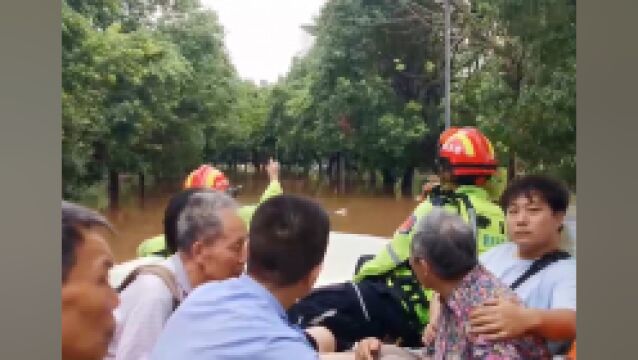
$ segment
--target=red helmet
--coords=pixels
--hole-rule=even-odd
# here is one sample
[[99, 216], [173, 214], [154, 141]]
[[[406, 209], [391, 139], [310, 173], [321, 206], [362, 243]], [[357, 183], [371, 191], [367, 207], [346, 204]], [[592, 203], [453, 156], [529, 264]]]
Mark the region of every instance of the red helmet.
[[229, 182], [225, 175], [219, 170], [209, 165], [204, 164], [189, 174], [186, 178], [184, 184], [184, 189], [193, 188], [208, 188], [220, 191], [227, 191], [229, 188]]
[[473, 127], [465, 127], [461, 128], [449, 128], [442, 133], [439, 139], [439, 157], [447, 160], [452, 169], [452, 174], [459, 176], [465, 175], [480, 176], [487, 176], [492, 175], [496, 172], [497, 164], [493, 147], [489, 139], [482, 134], [479, 130]]
[[449, 128], [445, 130], [440, 134], [439, 139], [439, 144], [438, 142], [439, 148], [446, 142], [448, 138], [458, 131], [460, 129], [457, 127], [449, 127]]

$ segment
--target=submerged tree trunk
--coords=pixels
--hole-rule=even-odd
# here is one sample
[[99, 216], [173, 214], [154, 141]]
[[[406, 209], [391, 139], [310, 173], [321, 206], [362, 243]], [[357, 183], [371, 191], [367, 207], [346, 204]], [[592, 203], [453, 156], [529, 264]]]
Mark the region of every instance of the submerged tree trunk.
[[395, 172], [390, 169], [384, 169], [382, 170], [383, 178], [383, 192], [389, 194], [393, 193], [394, 191], [394, 185], [396, 181], [396, 178], [394, 173]]
[[145, 176], [144, 172], [140, 171], [138, 174], [138, 181], [139, 193], [140, 199], [144, 200], [145, 196]]
[[252, 164], [255, 170], [255, 173], [261, 173], [261, 160], [259, 155], [255, 150], [252, 155]]
[[376, 188], [377, 184], [377, 176], [376, 169], [371, 169], [368, 171], [369, 175], [369, 183], [371, 188], [374, 189]]
[[344, 153], [340, 153], [339, 158], [339, 189], [340, 193], [345, 193], [346, 173], [346, 161]]
[[414, 167], [409, 167], [405, 169], [405, 170], [402, 178], [401, 189], [402, 196], [412, 196], [412, 192], [414, 176]]
[[109, 206], [111, 208], [117, 208], [119, 203], [119, 194], [120, 190], [119, 185], [119, 175], [117, 171], [110, 168], [108, 178], [108, 184]]
[[327, 172], [330, 183], [334, 181], [336, 176], [336, 170], [337, 170], [335, 165], [339, 163], [337, 163], [338, 157], [334, 154], [330, 156], [329, 157], [328, 159]]

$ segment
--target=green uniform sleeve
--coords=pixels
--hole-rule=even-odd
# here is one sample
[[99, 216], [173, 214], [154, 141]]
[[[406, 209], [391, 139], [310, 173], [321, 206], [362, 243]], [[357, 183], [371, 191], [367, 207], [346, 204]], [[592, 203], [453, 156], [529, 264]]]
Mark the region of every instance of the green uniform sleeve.
[[489, 196], [489, 199], [493, 202], [497, 204], [501, 196], [507, 186], [508, 179], [507, 167], [499, 167], [494, 175], [492, 175], [486, 184], [485, 188]]
[[382, 249], [374, 258], [364, 264], [359, 271], [354, 277], [354, 281], [359, 281], [367, 276], [378, 275], [385, 273], [393, 269], [398, 261], [399, 263], [405, 261], [409, 256], [411, 242], [415, 232], [415, 224], [422, 218], [431, 211], [432, 207], [430, 202], [426, 200], [420, 204], [406, 220], [399, 227], [395, 232], [391, 240], [388, 244], [392, 249], [397, 259], [389, 252], [387, 246]]
[[279, 181], [278, 180], [274, 180], [269, 183], [269, 184], [262, 195], [260, 199], [258, 204], [260, 204], [270, 198], [279, 195], [283, 194], [283, 190]]
[[269, 184], [260, 198], [259, 202], [256, 204], [241, 206], [238, 212], [245, 224], [249, 228], [250, 221], [258, 205], [270, 198], [282, 194], [283, 190], [279, 181], [277, 180], [272, 180]]
[[166, 246], [164, 234], [161, 234], [154, 237], [145, 240], [138, 246], [137, 251], [137, 256], [140, 257], [152, 256], [164, 250]]

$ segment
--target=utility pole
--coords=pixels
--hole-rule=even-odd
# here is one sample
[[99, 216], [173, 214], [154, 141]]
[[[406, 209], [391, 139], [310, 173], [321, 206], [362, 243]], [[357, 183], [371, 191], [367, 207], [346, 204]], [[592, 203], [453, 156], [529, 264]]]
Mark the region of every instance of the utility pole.
[[451, 70], [450, 57], [451, 56], [450, 51], [450, 21], [450, 5], [449, 0], [444, 0], [445, 33], [444, 39], [445, 43], [445, 129], [449, 129], [451, 125], [450, 120], [450, 108], [451, 104], [450, 93], [450, 74]]

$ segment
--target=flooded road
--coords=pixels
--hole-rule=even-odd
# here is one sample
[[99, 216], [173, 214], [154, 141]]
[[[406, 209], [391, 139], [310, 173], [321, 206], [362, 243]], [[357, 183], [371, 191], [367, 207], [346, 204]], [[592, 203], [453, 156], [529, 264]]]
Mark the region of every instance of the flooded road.
[[[383, 195], [362, 185], [352, 186], [341, 194], [326, 184], [319, 184], [306, 179], [281, 179], [284, 192], [308, 196], [319, 202], [329, 212], [331, 223], [331, 231], [373, 235], [387, 238], [391, 237], [395, 229], [399, 226], [418, 204], [414, 198], [404, 197], [400, 198], [390, 195]], [[103, 211], [116, 228], [119, 234], [111, 238], [110, 242], [117, 262], [134, 259], [137, 246], [146, 239], [161, 233], [164, 209], [170, 197], [179, 190], [179, 185], [175, 185], [147, 191], [144, 201], [134, 196], [122, 199], [119, 209]], [[267, 185], [265, 174], [257, 175], [231, 176], [234, 185], [243, 185], [237, 200], [243, 205], [256, 203]], [[566, 220], [567, 232], [571, 241], [570, 250], [575, 252], [576, 224], [576, 216], [575, 207], [571, 207]]]
[[[417, 204], [416, 200], [407, 197], [399, 198], [389, 195], [376, 194], [362, 187], [350, 189], [344, 194], [337, 194], [335, 190], [327, 186], [314, 184], [307, 180], [282, 179], [281, 183], [285, 193], [297, 194], [311, 197], [321, 204], [329, 213], [331, 222], [331, 230], [351, 233], [366, 234], [384, 237], [391, 237], [394, 231], [411, 212]], [[118, 234], [110, 240], [117, 262], [134, 258], [137, 246], [144, 240], [162, 232], [162, 224], [164, 209], [171, 195], [180, 190], [178, 186], [148, 191], [143, 202], [135, 197], [123, 198], [118, 210], [105, 210], [105, 214], [118, 230]], [[237, 200], [242, 204], [253, 204], [257, 202], [267, 184], [266, 177], [257, 175], [238, 179], [231, 176], [235, 183], [243, 186]]]

